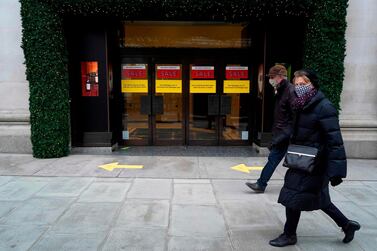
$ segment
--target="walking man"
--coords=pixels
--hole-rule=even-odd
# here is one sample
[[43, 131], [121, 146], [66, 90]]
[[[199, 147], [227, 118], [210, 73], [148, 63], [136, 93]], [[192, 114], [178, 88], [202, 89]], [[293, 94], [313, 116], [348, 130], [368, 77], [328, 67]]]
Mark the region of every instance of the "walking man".
[[282, 65], [276, 65], [271, 67], [268, 74], [269, 79], [269, 83], [273, 86], [275, 93], [274, 120], [272, 131], [272, 140], [269, 148], [270, 152], [268, 157], [268, 161], [262, 170], [260, 178], [254, 183], [246, 182], [246, 185], [251, 189], [258, 193], [263, 193], [267, 186], [267, 184], [276, 168], [286, 153], [292, 131], [293, 115], [291, 107], [291, 104], [294, 98], [294, 87], [287, 79], [287, 69]]

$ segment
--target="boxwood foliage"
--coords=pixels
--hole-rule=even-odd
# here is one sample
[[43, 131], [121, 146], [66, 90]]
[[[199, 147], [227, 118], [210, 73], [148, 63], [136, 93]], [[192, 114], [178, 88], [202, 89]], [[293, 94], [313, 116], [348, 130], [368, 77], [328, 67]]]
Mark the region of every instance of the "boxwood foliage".
[[66, 156], [69, 152], [70, 132], [70, 114], [67, 57], [67, 51], [63, 29], [63, 19], [75, 16], [86, 17], [109, 17], [123, 20], [210, 21], [243, 22], [253, 19], [261, 20], [273, 16], [295, 16], [306, 17], [308, 21], [306, 33], [303, 64], [318, 71], [322, 83], [321, 88], [338, 108], [344, 73], [345, 37], [347, 0], [162, 0], [20, 0], [23, 32], [22, 47], [24, 51], [26, 67], [26, 73], [30, 88], [31, 137], [34, 156], [38, 158], [46, 158]]

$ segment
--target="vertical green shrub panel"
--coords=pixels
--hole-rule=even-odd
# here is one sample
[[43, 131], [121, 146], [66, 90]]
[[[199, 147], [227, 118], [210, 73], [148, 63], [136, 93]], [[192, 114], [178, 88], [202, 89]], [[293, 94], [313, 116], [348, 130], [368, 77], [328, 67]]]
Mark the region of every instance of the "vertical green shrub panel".
[[69, 152], [69, 98], [68, 75], [66, 51], [62, 27], [61, 19], [53, 8], [38, 1], [27, 0], [22, 2], [21, 13], [22, 17], [23, 29], [22, 47], [24, 51], [26, 66], [26, 74], [29, 85], [30, 95], [29, 100], [31, 127], [31, 138], [33, 149], [33, 155], [38, 158], [48, 158], [66, 156]]
[[31, 135], [34, 157], [41, 158], [60, 157], [68, 154], [70, 138], [69, 131], [69, 95], [67, 53], [63, 31], [62, 21], [64, 17], [73, 16], [115, 17], [122, 20], [190, 20], [240, 22], [246, 22], [251, 19], [263, 19], [273, 16], [299, 16], [308, 18], [307, 34], [305, 39], [304, 58], [305, 67], [313, 68], [319, 72], [322, 84], [322, 89], [338, 109], [344, 74], [345, 32], [346, 24], [345, 20], [347, 4], [347, 0], [208, 0], [69, 0], [19, 0], [21, 4], [21, 13], [23, 30], [22, 47], [24, 51], [26, 67], [26, 73], [30, 88]]
[[319, 0], [313, 14], [309, 19], [306, 37], [304, 53], [304, 66], [318, 71], [320, 79], [320, 88], [336, 107], [339, 111], [340, 107], [340, 97], [342, 90], [344, 75], [344, 67], [345, 47], [346, 43], [345, 39], [346, 21], [346, 13], [348, 4], [348, 0]]

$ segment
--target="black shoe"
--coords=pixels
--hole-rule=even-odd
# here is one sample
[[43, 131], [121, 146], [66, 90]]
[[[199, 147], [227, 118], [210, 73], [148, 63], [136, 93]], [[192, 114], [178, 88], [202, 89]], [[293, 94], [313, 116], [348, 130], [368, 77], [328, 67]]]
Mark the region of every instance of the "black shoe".
[[348, 243], [352, 241], [354, 237], [355, 231], [359, 230], [361, 227], [359, 223], [355, 221], [350, 220], [347, 224], [346, 227], [343, 228], [343, 230], [345, 234], [345, 236], [343, 240], [344, 243]]
[[257, 193], [264, 193], [265, 189], [266, 188], [262, 187], [257, 183], [252, 183], [246, 182], [245, 184], [251, 189]]
[[290, 245], [295, 245], [297, 242], [297, 237], [296, 235], [288, 236], [284, 233], [277, 238], [270, 241], [269, 244], [272, 246], [278, 247], [282, 247]]

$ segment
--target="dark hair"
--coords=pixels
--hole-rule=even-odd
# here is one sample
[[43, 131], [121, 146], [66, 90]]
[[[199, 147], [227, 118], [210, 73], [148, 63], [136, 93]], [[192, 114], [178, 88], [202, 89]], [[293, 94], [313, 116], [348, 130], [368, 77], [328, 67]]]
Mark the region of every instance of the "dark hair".
[[319, 79], [317, 74], [314, 70], [308, 69], [303, 69], [296, 71], [294, 74], [295, 77], [304, 76], [305, 76], [309, 79], [313, 86], [317, 89], [319, 89]]

